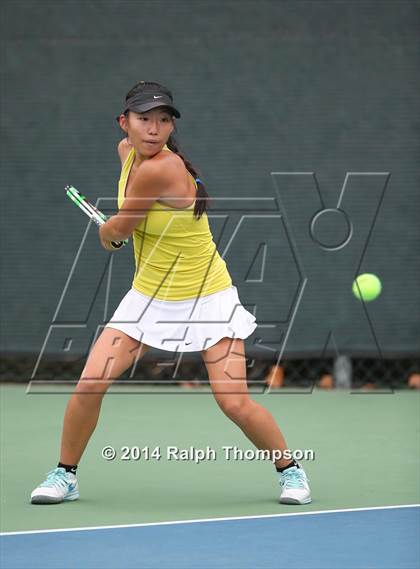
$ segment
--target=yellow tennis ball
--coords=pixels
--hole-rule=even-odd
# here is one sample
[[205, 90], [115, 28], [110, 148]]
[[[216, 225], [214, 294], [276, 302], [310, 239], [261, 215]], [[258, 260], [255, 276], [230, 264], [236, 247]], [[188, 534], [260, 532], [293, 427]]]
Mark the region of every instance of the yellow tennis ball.
[[352, 288], [353, 294], [360, 300], [367, 302], [371, 301], [377, 298], [381, 292], [382, 286], [380, 279], [374, 274], [364, 273], [366, 274], [359, 275], [353, 283]]

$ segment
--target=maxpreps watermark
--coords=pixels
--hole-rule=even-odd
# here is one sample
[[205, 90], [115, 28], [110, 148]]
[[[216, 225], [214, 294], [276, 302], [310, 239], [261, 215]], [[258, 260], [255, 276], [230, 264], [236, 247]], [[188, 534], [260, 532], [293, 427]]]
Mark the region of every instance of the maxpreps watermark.
[[168, 446], [164, 447], [158, 446], [146, 446], [142, 447], [136, 446], [123, 446], [118, 449], [110, 445], [103, 447], [101, 454], [103, 458], [108, 461], [112, 461], [116, 459], [123, 461], [161, 461], [159, 460], [190, 462], [198, 465], [202, 462], [215, 461], [221, 458], [228, 461], [268, 461], [275, 462], [282, 459], [291, 460], [304, 460], [311, 461], [315, 460], [315, 452], [311, 449], [294, 449], [296, 450], [286, 449], [282, 450], [278, 449], [271, 450], [249, 449], [242, 449], [236, 446], [222, 446], [219, 450], [212, 447], [199, 448], [192, 446], [185, 448], [180, 448], [176, 446]]

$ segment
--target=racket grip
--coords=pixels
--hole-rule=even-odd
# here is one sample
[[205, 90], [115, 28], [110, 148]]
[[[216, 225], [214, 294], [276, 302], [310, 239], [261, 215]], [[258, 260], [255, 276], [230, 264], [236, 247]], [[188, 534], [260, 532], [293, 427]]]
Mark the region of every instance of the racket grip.
[[118, 242], [111, 242], [111, 246], [115, 249], [119, 249], [126, 245], [128, 242], [127, 238], [126, 240]]

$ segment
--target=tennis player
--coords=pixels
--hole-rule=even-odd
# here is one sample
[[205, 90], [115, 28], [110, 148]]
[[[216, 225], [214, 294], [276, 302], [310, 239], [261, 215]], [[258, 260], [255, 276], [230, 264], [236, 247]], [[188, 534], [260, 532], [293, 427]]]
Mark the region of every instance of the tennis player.
[[[212, 391], [219, 407], [243, 432], [258, 449], [283, 451], [287, 448], [285, 440], [272, 415], [263, 407], [250, 399], [247, 388], [244, 340], [256, 329], [255, 317], [243, 307], [224, 261], [218, 253], [210, 230], [206, 209], [209, 197], [194, 167], [180, 154], [174, 134], [175, 122], [180, 116], [170, 91], [158, 83], [141, 81], [127, 93], [124, 112], [117, 119], [126, 136], [117, 146], [122, 166], [118, 195], [118, 212], [99, 228], [100, 241], [105, 250], [114, 251], [110, 242], [120, 241], [132, 236], [136, 268], [132, 285], [92, 348], [78, 384], [67, 405], [62, 434], [60, 460], [57, 467], [48, 473], [46, 480], [31, 493], [31, 503], [46, 504], [79, 499], [76, 469], [98, 421], [102, 399], [110, 385], [126, 370], [131, 367], [152, 347], [174, 352], [200, 352], [206, 367]], [[280, 503], [305, 504], [311, 501], [310, 491], [304, 469], [295, 461], [282, 457], [275, 462], [281, 488]]]

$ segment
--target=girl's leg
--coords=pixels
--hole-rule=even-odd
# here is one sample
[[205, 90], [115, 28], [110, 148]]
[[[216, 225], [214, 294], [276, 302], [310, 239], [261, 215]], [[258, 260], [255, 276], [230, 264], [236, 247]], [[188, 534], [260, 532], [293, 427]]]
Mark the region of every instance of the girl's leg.
[[[283, 451], [287, 448], [285, 440], [271, 413], [249, 397], [246, 379], [246, 363], [244, 345], [244, 341], [240, 339], [223, 338], [214, 346], [202, 352], [203, 360], [206, 366], [212, 391], [220, 408], [230, 419], [236, 423], [257, 448], [272, 451], [277, 449]], [[290, 459], [281, 458], [275, 462], [276, 468], [283, 468], [290, 463]]]
[[78, 384], [67, 405], [62, 433], [60, 462], [69, 465], [77, 465], [97, 424], [102, 400], [104, 395], [111, 384], [126, 370], [142, 357], [148, 351], [149, 347], [116, 329], [106, 327], [98, 338], [89, 355]]

